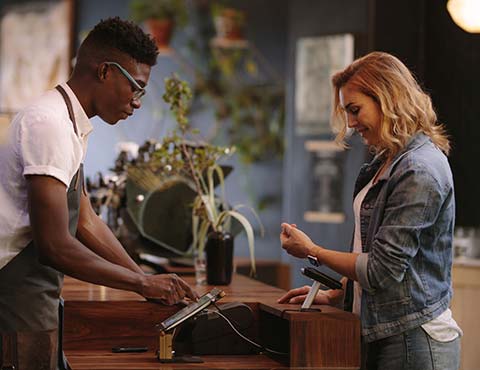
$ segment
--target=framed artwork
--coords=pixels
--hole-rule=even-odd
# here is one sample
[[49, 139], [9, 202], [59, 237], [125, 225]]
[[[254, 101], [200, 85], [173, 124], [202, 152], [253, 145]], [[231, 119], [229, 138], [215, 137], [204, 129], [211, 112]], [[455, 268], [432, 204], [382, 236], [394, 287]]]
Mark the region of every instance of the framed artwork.
[[15, 112], [19, 110], [29, 102], [59, 83], [67, 80], [71, 70], [72, 43], [73, 29], [73, 0], [58, 0], [46, 2], [23, 2], [19, 5], [12, 5], [6, 8], [0, 22], [0, 112]]
[[335, 72], [344, 68], [354, 60], [354, 36], [350, 34], [335, 35], [299, 38], [296, 45], [295, 98], [295, 131], [297, 135], [322, 135], [331, 134], [330, 122], [332, 99], [331, 77]]
[[333, 223], [342, 223], [346, 220], [343, 211], [343, 198], [344, 160], [345, 150], [333, 141], [321, 140], [309, 140], [305, 142], [305, 149], [311, 156], [311, 164], [310, 185], [311, 193], [309, 199], [311, 199], [309, 210], [304, 213], [304, 220], [308, 222]]

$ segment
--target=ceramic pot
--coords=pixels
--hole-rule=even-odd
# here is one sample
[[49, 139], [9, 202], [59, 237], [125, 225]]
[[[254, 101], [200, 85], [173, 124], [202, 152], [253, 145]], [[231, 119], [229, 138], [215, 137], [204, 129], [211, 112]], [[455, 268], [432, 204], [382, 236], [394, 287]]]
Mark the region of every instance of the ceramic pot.
[[214, 23], [216, 31], [217, 37], [221, 39], [234, 40], [244, 40], [244, 14], [240, 11], [235, 9], [229, 8], [224, 8], [221, 13], [214, 18]]
[[173, 20], [167, 19], [148, 19], [146, 22], [150, 33], [155, 40], [156, 44], [159, 49], [168, 49], [173, 30], [174, 24]]

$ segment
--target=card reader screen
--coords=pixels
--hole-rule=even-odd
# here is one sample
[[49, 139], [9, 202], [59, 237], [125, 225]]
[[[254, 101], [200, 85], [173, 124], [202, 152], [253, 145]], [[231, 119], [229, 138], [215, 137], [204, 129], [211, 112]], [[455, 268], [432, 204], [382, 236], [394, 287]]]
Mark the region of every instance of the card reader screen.
[[159, 329], [165, 331], [172, 329], [187, 319], [193, 316], [200, 311], [207, 307], [213, 302], [214, 302], [223, 296], [224, 292], [217, 288], [214, 288], [213, 290], [199, 298], [198, 301], [190, 304], [179, 311], [165, 320], [159, 325]]

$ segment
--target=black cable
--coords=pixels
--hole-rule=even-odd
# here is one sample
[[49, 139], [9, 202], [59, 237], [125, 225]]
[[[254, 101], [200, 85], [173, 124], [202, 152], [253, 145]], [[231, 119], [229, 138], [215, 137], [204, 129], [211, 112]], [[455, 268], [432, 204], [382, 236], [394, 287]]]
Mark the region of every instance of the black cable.
[[258, 348], [262, 351], [270, 352], [270, 353], [278, 355], [287, 356], [289, 355], [289, 353], [281, 352], [273, 350], [264, 346], [260, 345], [257, 343], [248, 338], [238, 331], [229, 319], [222, 313], [221, 314], [221, 309], [214, 303], [213, 303], [215, 307], [216, 307], [218, 311], [212, 310], [207, 309], [206, 311], [209, 312], [214, 313], [218, 315], [225, 320], [238, 336], [239, 336], [246, 341]]

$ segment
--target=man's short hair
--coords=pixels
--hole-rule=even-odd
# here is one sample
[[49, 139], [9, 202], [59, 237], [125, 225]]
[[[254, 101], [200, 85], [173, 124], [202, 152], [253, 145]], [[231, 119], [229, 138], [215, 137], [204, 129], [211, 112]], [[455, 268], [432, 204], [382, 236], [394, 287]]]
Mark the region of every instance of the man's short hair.
[[155, 65], [158, 53], [158, 50], [154, 40], [137, 25], [132, 22], [120, 19], [119, 17], [115, 17], [102, 20], [92, 29], [80, 47], [79, 52], [79, 59], [86, 58], [90, 59], [95, 58], [99, 62], [103, 61], [97, 59], [108, 59], [108, 53], [117, 50], [130, 56], [138, 62], [144, 64], [151, 66]]

